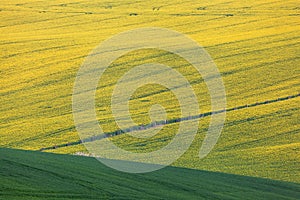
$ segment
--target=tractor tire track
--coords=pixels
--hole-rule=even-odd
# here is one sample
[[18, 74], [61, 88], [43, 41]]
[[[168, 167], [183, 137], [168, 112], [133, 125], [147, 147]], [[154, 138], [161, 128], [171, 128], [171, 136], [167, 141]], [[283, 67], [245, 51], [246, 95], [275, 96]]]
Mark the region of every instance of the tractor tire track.
[[150, 129], [159, 126], [177, 123], [183, 121], [192, 120], [207, 117], [212, 115], [219, 114], [225, 112], [229, 112], [258, 106], [263, 105], [271, 104], [272, 103], [284, 101], [295, 98], [300, 97], [300, 93], [297, 94], [264, 101], [253, 103], [225, 109], [221, 110], [203, 113], [196, 115], [185, 117], [161, 121], [156, 121], [149, 124], [130, 127], [124, 130], [118, 130], [111, 132], [105, 133], [101, 135], [97, 135], [92, 137], [81, 140], [76, 141], [58, 145], [42, 148], [38, 151], [42, 151], [54, 149], [77, 145], [80, 144], [87, 142], [92, 142], [98, 140], [123, 134], [136, 131]]

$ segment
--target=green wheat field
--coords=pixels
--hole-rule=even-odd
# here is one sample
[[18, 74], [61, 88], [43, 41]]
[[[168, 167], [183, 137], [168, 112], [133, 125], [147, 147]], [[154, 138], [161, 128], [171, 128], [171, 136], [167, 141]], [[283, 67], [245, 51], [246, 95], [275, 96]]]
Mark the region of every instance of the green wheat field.
[[[297, 0], [280, 1], [276, 0], [251, 1], [233, 0], [168, 1], [88, 0], [77, 1], [61, 0], [46, 1], [42, 0], [2, 0], [0, 6], [0, 138], [0, 199], [299, 199], [300, 195], [300, 45], [300, 6]], [[226, 121], [219, 140], [211, 152], [203, 159], [199, 159], [199, 151], [209, 125], [212, 110], [208, 89], [201, 76], [190, 63], [174, 54], [156, 49], [148, 49], [133, 51], [115, 60], [104, 73], [99, 82], [96, 93], [95, 105], [98, 122], [106, 134], [113, 133], [119, 130], [111, 110], [111, 96], [117, 82], [124, 74], [135, 66], [147, 63], [160, 63], [170, 66], [182, 74], [189, 82], [197, 97], [201, 113], [207, 113], [200, 120], [197, 134], [190, 148], [170, 166], [158, 171], [144, 174], [129, 174], [110, 169], [93, 158], [79, 155], [91, 155], [81, 142], [73, 120], [72, 105], [72, 94], [77, 72], [89, 53], [102, 42], [118, 33], [142, 27], [157, 27], [166, 28], [180, 32], [194, 40], [208, 52], [219, 69], [226, 91]], [[141, 126], [151, 123], [148, 112], [153, 104], [160, 104], [165, 108], [167, 119], [172, 122], [165, 125], [157, 135], [147, 139], [141, 139], [122, 134], [110, 137], [115, 144], [128, 151], [145, 153], [160, 149], [171, 141], [179, 126], [175, 119], [187, 116], [181, 116], [179, 102], [170, 90], [160, 85], [148, 84], [136, 90], [129, 101], [130, 113], [135, 123]]]

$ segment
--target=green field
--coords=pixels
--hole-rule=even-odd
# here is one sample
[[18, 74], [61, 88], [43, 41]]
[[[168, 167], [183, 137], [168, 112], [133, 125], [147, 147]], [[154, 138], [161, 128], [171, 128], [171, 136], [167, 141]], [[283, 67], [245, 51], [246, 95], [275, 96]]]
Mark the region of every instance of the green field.
[[116, 171], [106, 167], [101, 164], [93, 158], [66, 155], [62, 155], [7, 149], [0, 149], [1, 154], [0, 167], [1, 171], [0, 176], [1, 180], [0, 185], [0, 198], [9, 199], [115, 199], [223, 199], [296, 199], [300, 194], [300, 186], [297, 184], [266, 179], [212, 172], [172, 167], [168, 167], [162, 170], [145, 174], [129, 174]]
[[[26, 176], [36, 175], [36, 182], [17, 191], [27, 196], [33, 190], [37, 199], [45, 195], [49, 197], [71, 197], [57, 185], [64, 183], [60, 175], [70, 171], [69, 178], [74, 175], [76, 184], [68, 183], [65, 189], [69, 191], [78, 191], [78, 198], [86, 198], [87, 191], [92, 191], [90, 195], [96, 197], [99, 192], [88, 188], [94, 184], [99, 188], [103, 187], [104, 196], [117, 198], [117, 189], [113, 188], [114, 192], [110, 192], [111, 184], [118, 184], [127, 179], [134, 179], [129, 185], [119, 185], [124, 195], [129, 189], [130, 195], [145, 193], [151, 195], [168, 195], [163, 191], [173, 189], [167, 184], [179, 183], [173, 187], [181, 189], [180, 195], [198, 195], [213, 198], [237, 198], [248, 192], [258, 198], [268, 197], [273, 199], [287, 191], [291, 198], [295, 197], [298, 186], [289, 183], [266, 180], [261, 178], [300, 183], [300, 106], [300, 70], [299, 66], [300, 44], [300, 8], [297, 0], [231, 1], [222, 0], [208, 1], [134, 1], [73, 1], [3, 0], [0, 6], [0, 102], [0, 138], [2, 175], [7, 178], [0, 181], [2, 194], [12, 195], [18, 187], [26, 182]], [[111, 171], [89, 158], [8, 150], [6, 148], [29, 150], [41, 150], [61, 154], [88, 153], [84, 146], [77, 143], [80, 139], [73, 122], [72, 107], [72, 93], [77, 72], [88, 54], [103, 41], [120, 32], [142, 27], [158, 27], [167, 28], [183, 33], [200, 44], [211, 56], [218, 67], [223, 79], [226, 91], [227, 105], [226, 121], [220, 138], [211, 153], [203, 159], [198, 159], [199, 150], [209, 124], [210, 116], [201, 118], [197, 135], [189, 150], [168, 168], [153, 174], [144, 175], [153, 187], [137, 192], [132, 188], [134, 184], [149, 184], [138, 182], [138, 175], [128, 175]], [[96, 95], [96, 107], [99, 123], [107, 133], [119, 130], [110, 109], [110, 98], [115, 85], [123, 74], [137, 65], [155, 62], [166, 64], [180, 72], [191, 84], [199, 101], [200, 113], [212, 112], [207, 88], [202, 78], [189, 63], [173, 54], [153, 49], [147, 49], [128, 53], [116, 60], [105, 72], [99, 83]], [[136, 91], [129, 102], [132, 117], [138, 125], [150, 123], [148, 112], [152, 105], [159, 104], [165, 108], [169, 120], [181, 117], [178, 102], [172, 93], [165, 88], [157, 85], [146, 85]], [[124, 134], [110, 138], [121, 147], [134, 152], [147, 152], [159, 149], [171, 141], [180, 123], [173, 123], [165, 126], [159, 134], [147, 140], [135, 139]], [[153, 185], [158, 181], [157, 176], [171, 173], [172, 179], [167, 179], [166, 187], [161, 183], [162, 190], [157, 190]], [[183, 171], [189, 181], [187, 185], [176, 178], [177, 171]], [[266, 186], [255, 194], [254, 189], [260, 189], [250, 183], [252, 180]], [[207, 186], [198, 180], [210, 176], [211, 185]], [[104, 181], [97, 180], [106, 169], [109, 174]], [[53, 157], [53, 162], [46, 171], [40, 171], [35, 175], [36, 170], [46, 167]], [[99, 165], [100, 173], [92, 175], [95, 165]], [[46, 180], [56, 177], [48, 185], [42, 181], [44, 175]], [[24, 169], [20, 162], [33, 167]], [[54, 174], [54, 167], [60, 168], [58, 174]], [[9, 169], [10, 177], [2, 169]], [[76, 174], [76, 170], [83, 170], [82, 174]], [[12, 176], [19, 171], [23, 172], [18, 176]], [[64, 159], [74, 164], [67, 164]], [[37, 183], [41, 188], [34, 188]], [[251, 176], [260, 178], [243, 177]]]

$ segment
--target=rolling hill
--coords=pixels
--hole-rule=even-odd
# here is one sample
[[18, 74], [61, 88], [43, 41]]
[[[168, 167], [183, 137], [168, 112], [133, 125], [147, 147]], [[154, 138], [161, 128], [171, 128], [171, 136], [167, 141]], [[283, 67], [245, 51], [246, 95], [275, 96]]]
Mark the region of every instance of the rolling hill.
[[[175, 187], [183, 196], [195, 195], [215, 199], [249, 197], [258, 198], [294, 198], [299, 190], [298, 185], [286, 182], [300, 183], [300, 113], [300, 81], [299, 55], [300, 39], [299, 3], [295, 0], [279, 1], [275, 0], [251, 1], [236, 0], [232, 1], [217, 0], [213, 1], [148, 1], [86, 1], [56, 0], [52, 1], [18, 0], [3, 0], [0, 6], [0, 102], [0, 137], [2, 177], [0, 182], [2, 195], [23, 194], [37, 199], [41, 197], [58, 198], [95, 198], [99, 195], [109, 198], [117, 198], [126, 193], [132, 198], [144, 192], [150, 198], [159, 195], [177, 195], [171, 192]], [[100, 43], [118, 33], [141, 27], [164, 27], [183, 33], [203, 46], [213, 59], [219, 69], [226, 89], [227, 107], [227, 116], [223, 131], [213, 151], [201, 161], [197, 155], [210, 121], [210, 114], [201, 117], [198, 132], [189, 150], [168, 168], [148, 175], [129, 175], [111, 171], [90, 158], [6, 149], [10, 148], [26, 150], [43, 151], [61, 154], [88, 153], [81, 143], [73, 121], [72, 108], [72, 93], [77, 72], [87, 55]], [[101, 79], [96, 94], [96, 106], [98, 122], [108, 134], [119, 130], [111, 113], [110, 98], [115, 84], [124, 73], [137, 65], [154, 62], [163, 63], [179, 71], [191, 83], [199, 102], [200, 110], [199, 114], [212, 113], [208, 90], [202, 78], [189, 63], [173, 54], [156, 49], [148, 49], [128, 53], [112, 63]], [[182, 118], [177, 101], [168, 89], [156, 85], [146, 85], [135, 92], [129, 103], [131, 116], [139, 126], [151, 123], [148, 113], [152, 105], [159, 104], [166, 108], [168, 121]], [[123, 134], [110, 138], [114, 143], [127, 150], [141, 152], [149, 152], [160, 148], [171, 141], [178, 127], [178, 123], [168, 123], [158, 135], [147, 140], [136, 139]], [[182, 172], [188, 181], [187, 185], [182, 184], [181, 177]], [[211, 181], [209, 185], [198, 181], [206, 178]], [[158, 176], [166, 177], [166, 183], [159, 182]], [[69, 180], [63, 188], [65, 177]], [[128, 185], [124, 183], [127, 179], [132, 182]], [[141, 182], [139, 178], [145, 178], [146, 182]], [[120, 187], [112, 189], [112, 184]], [[66, 191], [75, 192], [71, 196]], [[100, 173], [93, 174], [99, 168]], [[105, 181], [98, 178], [105, 176]], [[29, 181], [31, 176], [36, 178]], [[147, 183], [152, 187], [146, 188]], [[136, 190], [135, 185], [141, 186]], [[49, 186], [48, 190], [41, 189]]]

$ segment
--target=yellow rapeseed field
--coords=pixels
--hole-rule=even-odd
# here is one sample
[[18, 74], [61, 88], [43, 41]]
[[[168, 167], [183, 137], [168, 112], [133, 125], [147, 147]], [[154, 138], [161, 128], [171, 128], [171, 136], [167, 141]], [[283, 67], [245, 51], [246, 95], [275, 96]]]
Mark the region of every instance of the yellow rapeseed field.
[[[300, 90], [299, 50], [300, 46], [300, 9], [299, 2], [295, 0], [279, 1], [275, 0], [253, 1], [237, 0], [233, 1], [215, 0], [191, 1], [109, 1], [72, 1], [2, 0], [0, 7], [0, 97], [1, 101], [0, 112], [0, 146], [4, 147], [34, 150], [80, 140], [72, 117], [72, 97], [73, 87], [77, 72], [87, 55], [103, 41], [123, 31], [144, 27], [157, 27], [168, 28], [185, 34], [203, 46], [211, 56], [218, 67], [224, 82], [227, 97], [227, 108], [231, 108], [298, 94]], [[199, 148], [208, 126], [209, 117], [201, 121], [196, 139], [189, 150], [174, 165], [179, 166], [270, 178], [274, 179], [300, 182], [300, 158], [297, 153], [300, 149], [299, 97], [267, 104], [228, 112], [224, 129], [216, 147], [205, 159], [201, 160], [197, 157]], [[175, 55], [153, 50], [146, 50], [126, 55], [118, 60], [107, 70], [99, 83], [96, 99], [97, 118], [106, 132], [118, 130], [110, 110], [110, 96], [115, 84], [122, 74], [133, 66], [147, 62], [163, 62], [177, 69], [190, 81], [199, 101], [201, 112], [211, 111], [206, 85], [202, 80], [185, 61], [175, 59]], [[180, 117], [178, 103], [172, 94], [164, 88], [149, 85], [135, 92], [135, 97], [130, 102], [131, 113], [134, 120], [139, 124], [149, 123], [148, 109], [154, 104], [161, 104], [166, 108], [169, 119]], [[151, 141], [140, 141], [129, 139], [124, 134], [113, 138], [114, 142], [134, 152], [139, 146], [146, 152], [160, 147], [172, 139], [173, 130], [177, 129], [178, 124], [170, 124]], [[83, 144], [48, 150], [57, 153], [72, 153], [85, 151]]]

